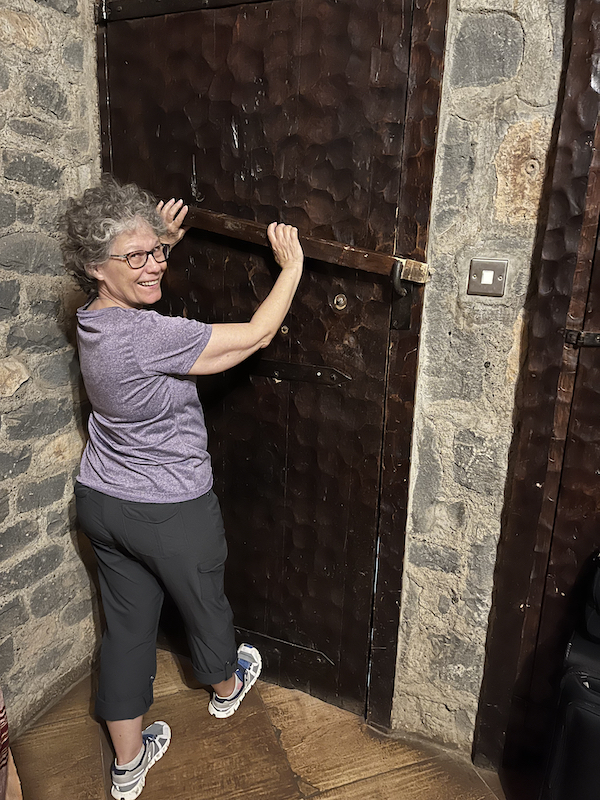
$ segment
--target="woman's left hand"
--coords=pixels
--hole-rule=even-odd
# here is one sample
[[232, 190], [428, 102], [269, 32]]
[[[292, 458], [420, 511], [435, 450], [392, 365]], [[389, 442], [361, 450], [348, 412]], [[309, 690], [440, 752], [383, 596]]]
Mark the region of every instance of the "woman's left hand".
[[168, 244], [172, 247], [176, 245], [183, 237], [189, 228], [182, 225], [188, 210], [188, 206], [184, 204], [182, 199], [178, 200], [172, 199], [165, 203], [162, 199], [157, 205], [157, 210], [163, 219], [167, 228], [167, 233], [160, 237], [164, 244]]

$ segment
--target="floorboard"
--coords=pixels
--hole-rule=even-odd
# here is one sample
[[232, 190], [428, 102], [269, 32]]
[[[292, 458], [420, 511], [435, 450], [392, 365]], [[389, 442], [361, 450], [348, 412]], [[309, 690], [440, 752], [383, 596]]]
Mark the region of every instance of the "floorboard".
[[[173, 740], [167, 753], [150, 771], [140, 800], [323, 800], [503, 800], [502, 792], [461, 757], [434, 746], [374, 734], [358, 717], [302, 693], [259, 682], [231, 719], [214, 719], [207, 711], [209, 692], [196, 683], [188, 661], [159, 650], [154, 705], [146, 721], [165, 719], [173, 730]], [[110, 800], [109, 768], [113, 757], [104, 726], [93, 718], [94, 675], [76, 686], [12, 745], [23, 785], [24, 800]]]

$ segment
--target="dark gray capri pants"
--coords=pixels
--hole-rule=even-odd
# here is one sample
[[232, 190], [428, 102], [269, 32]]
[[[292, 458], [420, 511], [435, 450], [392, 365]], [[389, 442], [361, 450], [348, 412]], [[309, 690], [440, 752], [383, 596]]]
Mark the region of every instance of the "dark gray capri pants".
[[224, 528], [218, 500], [212, 490], [196, 499], [179, 503], [139, 503], [120, 500], [76, 482], [75, 489], [78, 517], [96, 553], [106, 628], [102, 642], [99, 687], [96, 702], [96, 714], [106, 720], [133, 719], [147, 712], [153, 700], [152, 686], [156, 672], [156, 638], [163, 597], [162, 583], [177, 605], [185, 623], [195, 675], [201, 683], [212, 684], [226, 680], [233, 674], [237, 661], [232, 612], [224, 593], [224, 567], [227, 551]]

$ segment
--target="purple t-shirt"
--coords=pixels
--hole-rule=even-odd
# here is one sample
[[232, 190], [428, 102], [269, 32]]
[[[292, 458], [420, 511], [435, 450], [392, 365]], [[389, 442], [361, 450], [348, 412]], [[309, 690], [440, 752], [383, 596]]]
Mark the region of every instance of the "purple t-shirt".
[[151, 310], [124, 309], [115, 307], [88, 311], [85, 306], [77, 311], [79, 359], [86, 390], [93, 409], [89, 421], [89, 439], [83, 454], [78, 480], [83, 484], [119, 499], [153, 503], [186, 501], [204, 495], [212, 487], [212, 471], [207, 446], [207, 435], [202, 408], [198, 398], [195, 378], [187, 374], [208, 343], [212, 329], [211, 325], [179, 317], [164, 317]]

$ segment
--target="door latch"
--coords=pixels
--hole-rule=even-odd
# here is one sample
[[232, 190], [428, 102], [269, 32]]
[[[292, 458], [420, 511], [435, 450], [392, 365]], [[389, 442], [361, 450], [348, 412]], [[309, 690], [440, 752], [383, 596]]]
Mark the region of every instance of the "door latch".
[[413, 285], [411, 281], [403, 279], [404, 266], [400, 258], [393, 266], [391, 277], [394, 295], [392, 303], [391, 324], [392, 329], [397, 330], [408, 330], [410, 327], [412, 304], [412, 297]]
[[578, 331], [569, 329], [565, 329], [565, 342], [576, 347], [600, 347], [600, 332], [594, 331]]

